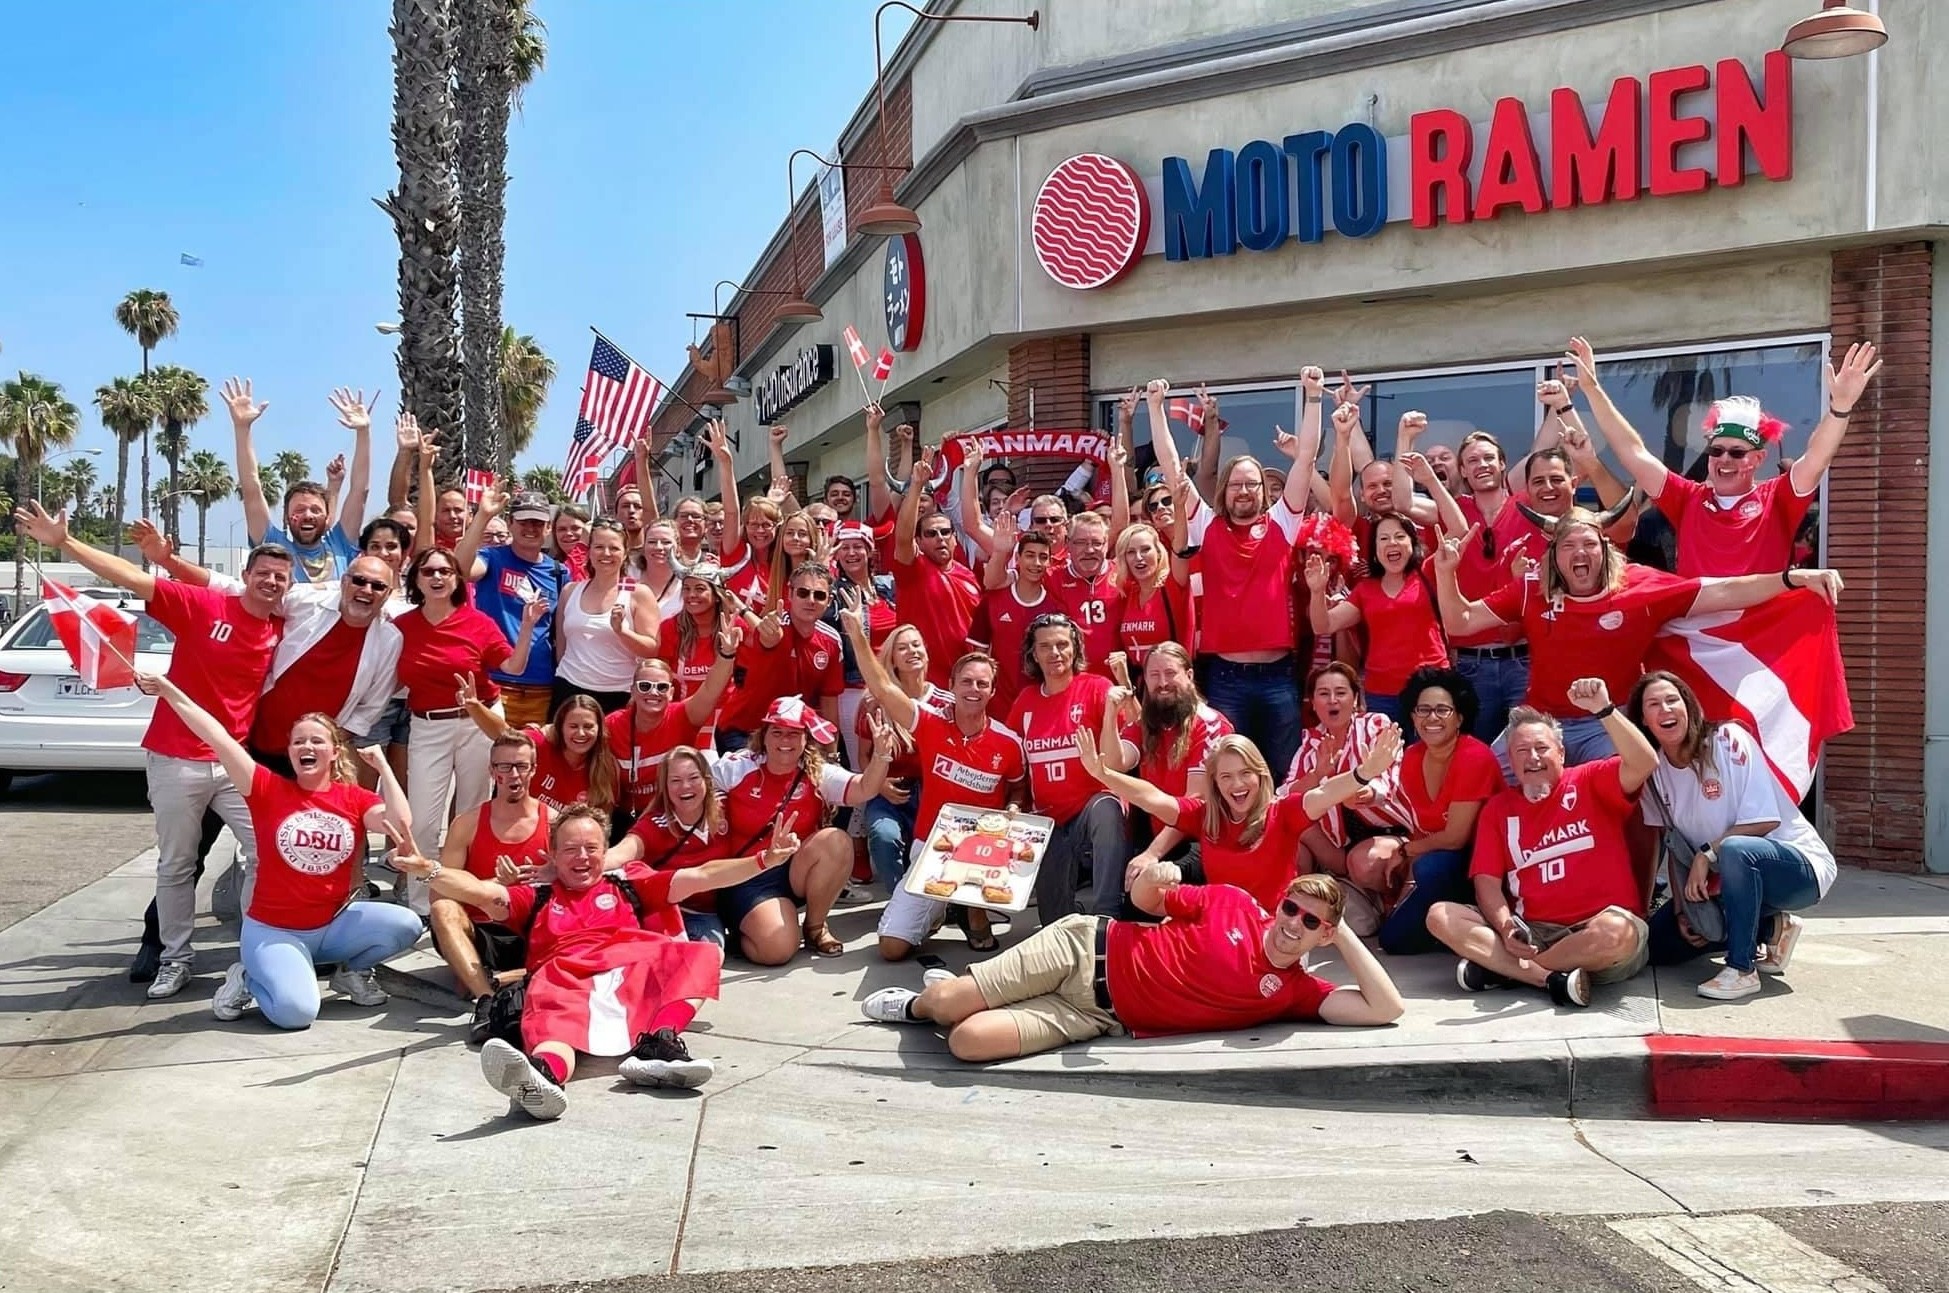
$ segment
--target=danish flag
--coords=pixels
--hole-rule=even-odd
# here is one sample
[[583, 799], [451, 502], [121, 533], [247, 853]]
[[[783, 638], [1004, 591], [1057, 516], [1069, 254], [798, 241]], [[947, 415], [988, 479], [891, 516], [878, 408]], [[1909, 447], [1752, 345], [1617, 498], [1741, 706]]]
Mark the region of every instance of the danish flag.
[[79, 596], [71, 587], [43, 577], [42, 596], [49, 606], [51, 624], [84, 683], [99, 692], [133, 685], [135, 677], [133, 659], [136, 652], [136, 620], [108, 602]]
[[872, 375], [873, 379], [884, 384], [890, 377], [893, 370], [895, 358], [894, 353], [891, 349], [883, 347], [876, 361]]
[[848, 325], [844, 330], [843, 339], [856, 370], [861, 369], [869, 362], [871, 356], [854, 326]]
[[464, 480], [464, 489], [466, 500], [470, 507], [479, 505], [494, 482], [494, 473], [487, 469], [470, 468], [466, 470]]

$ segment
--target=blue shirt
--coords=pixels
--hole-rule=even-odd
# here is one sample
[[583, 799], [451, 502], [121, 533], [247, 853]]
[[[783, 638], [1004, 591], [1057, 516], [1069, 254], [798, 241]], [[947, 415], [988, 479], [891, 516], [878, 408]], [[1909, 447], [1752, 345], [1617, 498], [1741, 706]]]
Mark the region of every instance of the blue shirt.
[[329, 527], [318, 544], [308, 547], [300, 545], [281, 527], [274, 525], [268, 527], [261, 542], [278, 545], [290, 551], [294, 557], [292, 577], [294, 582], [323, 583], [338, 580], [352, 561], [360, 554], [358, 549], [339, 524]]
[[483, 547], [478, 555], [487, 572], [474, 585], [475, 606], [494, 620], [511, 644], [518, 646], [525, 600], [521, 592], [528, 590], [541, 597], [549, 608], [536, 627], [526, 670], [518, 675], [493, 670], [490, 675], [497, 683], [548, 687], [554, 680], [553, 614], [568, 579], [563, 565], [544, 552], [538, 561], [530, 563], [517, 556], [511, 546]]

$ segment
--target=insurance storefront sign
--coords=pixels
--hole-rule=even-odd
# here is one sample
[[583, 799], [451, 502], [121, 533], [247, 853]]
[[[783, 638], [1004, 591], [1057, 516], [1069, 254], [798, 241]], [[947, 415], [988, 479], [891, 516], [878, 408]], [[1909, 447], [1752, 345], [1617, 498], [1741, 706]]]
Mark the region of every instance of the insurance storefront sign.
[[1754, 71], [1735, 58], [1616, 79], [1603, 101], [1592, 103], [1571, 87], [1557, 88], [1542, 105], [1509, 96], [1496, 102], [1486, 120], [1452, 107], [1414, 113], [1407, 134], [1390, 137], [1361, 121], [1214, 147], [1202, 158], [1169, 156], [1149, 162], [1083, 153], [1056, 166], [1038, 191], [1031, 215], [1031, 238], [1038, 260], [1054, 281], [1081, 291], [1114, 283], [1147, 254], [1178, 262], [1283, 250], [1287, 243], [1320, 244], [1329, 235], [1370, 239], [1397, 222], [1423, 230], [1738, 186], [1755, 177], [1776, 183], [1791, 178], [1793, 154], [1792, 63], [1776, 50]]

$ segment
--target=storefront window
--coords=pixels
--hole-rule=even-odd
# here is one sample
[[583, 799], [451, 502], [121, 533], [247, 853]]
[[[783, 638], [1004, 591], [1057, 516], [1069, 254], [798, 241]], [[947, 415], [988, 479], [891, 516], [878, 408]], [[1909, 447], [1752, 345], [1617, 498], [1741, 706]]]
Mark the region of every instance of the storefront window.
[[1362, 418], [1377, 454], [1392, 455], [1396, 448], [1396, 430], [1402, 414], [1418, 410], [1429, 417], [1429, 427], [1418, 443], [1422, 452], [1441, 444], [1455, 449], [1463, 437], [1475, 430], [1490, 430], [1504, 445], [1528, 447], [1537, 423], [1536, 369], [1528, 364], [1520, 369], [1448, 373], [1372, 380], [1370, 393], [1362, 403]]
[[[1220, 400], [1220, 416], [1227, 424], [1221, 449], [1226, 457], [1248, 453], [1267, 463], [1284, 467], [1284, 459], [1273, 446], [1276, 429], [1292, 430], [1296, 423], [1297, 385], [1271, 387], [1215, 389], [1211, 392]], [[1146, 469], [1155, 462], [1148, 405], [1140, 400], [1133, 424], [1133, 439], [1139, 471]], [[1173, 418], [1172, 431], [1179, 452], [1188, 459], [1197, 456], [1202, 443], [1185, 422]], [[1098, 402], [1097, 425], [1103, 429], [1115, 429], [1118, 400], [1109, 398]], [[1170, 393], [1169, 401], [1196, 402], [1196, 388]]]

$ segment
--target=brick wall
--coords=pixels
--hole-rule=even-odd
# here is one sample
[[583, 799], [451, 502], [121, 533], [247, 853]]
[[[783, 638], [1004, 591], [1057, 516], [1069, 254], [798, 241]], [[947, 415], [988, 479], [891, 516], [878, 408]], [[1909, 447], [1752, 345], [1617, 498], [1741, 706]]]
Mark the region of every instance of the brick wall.
[[[1025, 428], [1031, 425], [1030, 404], [1033, 390], [1035, 427], [1050, 430], [1090, 428], [1093, 424], [1090, 392], [1090, 338], [1087, 333], [1035, 339], [1012, 347], [1009, 352], [1008, 427]], [[1032, 459], [1016, 465], [1019, 483], [1048, 491], [1057, 487], [1076, 465], [1072, 460]]]
[[1840, 615], [1840, 635], [1857, 727], [1827, 747], [1824, 802], [1841, 862], [1882, 870], [1921, 871], [1924, 864], [1923, 698], [1925, 689], [1929, 420], [1932, 255], [1928, 243], [1906, 243], [1838, 252], [1832, 257], [1831, 322], [1835, 363], [1857, 339], [1877, 343], [1885, 366], [1858, 407], [1829, 477], [1826, 527], [1830, 561], [1848, 581]]

